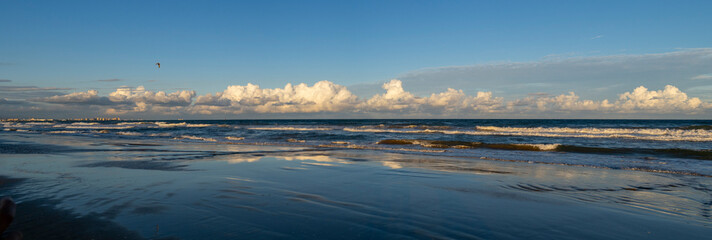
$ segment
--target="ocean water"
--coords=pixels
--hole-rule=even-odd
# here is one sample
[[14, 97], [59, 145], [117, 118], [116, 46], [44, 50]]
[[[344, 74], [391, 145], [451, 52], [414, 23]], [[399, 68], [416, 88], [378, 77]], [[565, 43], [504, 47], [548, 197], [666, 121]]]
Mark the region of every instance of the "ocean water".
[[416, 152], [436, 156], [453, 156], [487, 158], [494, 160], [519, 161], [641, 171], [664, 172], [712, 177], [712, 120], [454, 120], [206, 120], [184, 121], [101, 121], [1, 122], [3, 131], [12, 131], [30, 134], [73, 135], [88, 136], [100, 139], [114, 139], [169, 140], [198, 143], [203, 142], [229, 144], [291, 146], [326, 148], [368, 149], [395, 152]]
[[223, 121], [104, 121], [0, 122], [0, 196], [12, 196], [18, 204], [18, 215], [11, 229], [23, 232], [26, 239], [467, 239], [704, 239], [712, 234], [712, 121], [634, 120], [227, 120]]
[[18, 217], [11, 229], [21, 231], [28, 239], [450, 239], [702, 239], [712, 234], [712, 121], [670, 120], [214, 120], [207, 121], [2, 121], [0, 136], [0, 196], [12, 196], [18, 203]]

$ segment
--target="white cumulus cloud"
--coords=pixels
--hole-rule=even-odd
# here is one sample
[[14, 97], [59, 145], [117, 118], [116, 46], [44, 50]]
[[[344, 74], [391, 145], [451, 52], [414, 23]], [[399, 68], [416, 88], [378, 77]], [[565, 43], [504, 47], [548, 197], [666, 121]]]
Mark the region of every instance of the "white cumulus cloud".
[[205, 114], [218, 112], [235, 113], [251, 112], [264, 113], [298, 113], [321, 112], [334, 112], [347, 110], [353, 107], [356, 103], [357, 97], [350, 92], [346, 87], [327, 81], [319, 81], [312, 86], [302, 83], [297, 85], [287, 84], [284, 88], [266, 89], [262, 89], [258, 85], [248, 84], [244, 86], [238, 85], [229, 86], [226, 90], [220, 93], [203, 95], [197, 98], [196, 105], [193, 110], [196, 112]]
[[676, 86], [668, 85], [662, 90], [654, 91], [650, 91], [642, 85], [631, 92], [626, 92], [620, 95], [619, 101], [615, 104], [623, 111], [641, 111], [648, 110], [654, 112], [671, 112], [697, 110], [708, 107], [698, 98], [689, 98], [686, 93], [682, 92]]
[[492, 92], [479, 91], [472, 95], [465, 94], [464, 90], [449, 88], [445, 91], [420, 96], [405, 90], [401, 81], [396, 78], [382, 85], [385, 92], [368, 98], [359, 98], [343, 86], [327, 81], [320, 81], [310, 86], [304, 83], [294, 85], [288, 84], [283, 88], [262, 88], [254, 84], [228, 86], [223, 92], [196, 96], [194, 91], [178, 91], [171, 93], [147, 90], [143, 87], [131, 88], [120, 88], [106, 96], [100, 96], [97, 90], [92, 90], [36, 99], [32, 101], [69, 106], [87, 105], [111, 115], [134, 114], [179, 115], [184, 116], [202, 116], [207, 117], [217, 114], [238, 114], [266, 116], [279, 116], [279, 114], [303, 114], [293, 116], [317, 116], [312, 113], [332, 114], [318, 116], [381, 117], [485, 117], [491, 116], [504, 117], [515, 117], [530, 116], [537, 117], [576, 116], [580, 114], [597, 117], [637, 114], [692, 114], [709, 113], [712, 103], [706, 102], [696, 97], [690, 97], [675, 86], [669, 85], [660, 90], [650, 90], [643, 86], [621, 94], [614, 101], [585, 99], [573, 92], [557, 95], [540, 92], [531, 93], [528, 97], [510, 100], [495, 96]]
[[135, 88], [130, 88], [126, 87], [120, 88], [113, 92], [107, 97], [101, 96], [100, 97], [97, 90], [89, 90], [85, 92], [76, 92], [67, 94], [35, 99], [33, 101], [57, 104], [74, 105], [111, 105], [104, 111], [108, 114], [125, 114], [131, 112], [145, 112], [149, 111], [153, 113], [166, 114], [171, 114], [180, 112], [184, 108], [192, 104], [195, 91], [179, 91], [171, 93], [160, 91], [155, 92], [146, 90], [143, 86]]
[[58, 95], [49, 97], [34, 99], [35, 101], [51, 103], [64, 104], [78, 104], [101, 105], [108, 105], [115, 104], [108, 99], [109, 98], [99, 96], [97, 90], [89, 90], [85, 92], [77, 92], [71, 93], [64, 95]]
[[513, 112], [520, 111], [528, 111], [549, 112], [553, 111], [562, 112], [571, 112], [592, 111], [604, 113], [673, 113], [694, 114], [712, 107], [712, 104], [703, 102], [698, 98], [695, 97], [691, 98], [674, 86], [668, 85], [662, 90], [649, 90], [643, 86], [637, 87], [633, 91], [620, 94], [619, 99], [614, 102], [607, 100], [598, 101], [588, 100], [582, 100], [573, 92], [556, 96], [540, 95], [531, 96], [526, 98], [514, 100], [507, 103], [508, 108]]
[[428, 97], [418, 97], [411, 93], [404, 90], [402, 86], [402, 80], [394, 79], [384, 84], [381, 87], [386, 90], [386, 93], [374, 96], [358, 105], [357, 108], [363, 111], [369, 112], [390, 111], [398, 111], [412, 113], [443, 113], [460, 111], [471, 112], [487, 112], [494, 111], [502, 107], [502, 98], [493, 98], [491, 92], [477, 92], [477, 96], [468, 96], [461, 90], [456, 90], [449, 87], [446, 92], [437, 93], [433, 93]]
[[163, 91], [154, 92], [145, 90], [144, 86], [140, 86], [134, 89], [126, 87], [117, 89], [116, 91], [109, 94], [109, 99], [113, 102], [118, 102], [154, 104], [168, 106], [186, 106], [192, 104], [192, 99], [195, 95], [195, 91], [187, 91], [185, 90], [172, 93], [167, 93]]

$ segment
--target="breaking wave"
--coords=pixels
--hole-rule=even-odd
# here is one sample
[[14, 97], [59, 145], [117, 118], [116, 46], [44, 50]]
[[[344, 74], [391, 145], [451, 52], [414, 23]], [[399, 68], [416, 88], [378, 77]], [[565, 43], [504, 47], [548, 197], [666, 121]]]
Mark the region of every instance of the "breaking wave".
[[639, 128], [580, 128], [558, 127], [541, 127], [531, 128], [509, 127], [483, 126], [476, 126], [477, 131], [506, 135], [536, 136], [551, 137], [573, 137], [596, 138], [628, 138], [645, 140], [666, 141], [712, 141], [712, 131], [703, 129], [699, 129]]
[[142, 136], [143, 134], [136, 132], [127, 132], [124, 131], [120, 132], [116, 132], [117, 135], [130, 136]]
[[[672, 148], [662, 149], [640, 148], [613, 148], [591, 147], [569, 145], [557, 144], [517, 144], [495, 143], [496, 144], [477, 142], [454, 141], [420, 140], [421, 139], [387, 139], [376, 142], [380, 145], [414, 145], [426, 148], [434, 148], [469, 149], [482, 148], [500, 150], [535, 151], [548, 151], [561, 152], [582, 153], [605, 154], [627, 155], [636, 154], [644, 156], [665, 156], [681, 158], [705, 160], [712, 160], [712, 150], [701, 150]], [[645, 159], [653, 159], [656, 157], [645, 157]]]
[[358, 128], [369, 129], [367, 128], [384, 129], [421, 129], [440, 130], [444, 130], [451, 129], [451, 127], [449, 126], [441, 126], [427, 125], [405, 124], [398, 124], [390, 125], [381, 124], [377, 125], [367, 125], [358, 127]]
[[265, 130], [284, 131], [326, 131], [333, 130], [333, 128], [319, 127], [249, 127], [246, 129], [255, 130]]
[[135, 127], [133, 126], [127, 126], [107, 125], [97, 125], [99, 124], [91, 125], [76, 125], [72, 124], [72, 125], [65, 126], [64, 128], [71, 129], [127, 129]]
[[530, 128], [508, 127], [482, 126], [478, 126], [473, 130], [437, 130], [429, 129], [415, 130], [393, 129], [365, 128], [344, 128], [343, 131], [355, 132], [390, 133], [419, 134], [443, 134], [484, 135], [517, 136], [556, 137], [597, 138], [625, 138], [642, 140], [663, 141], [692, 141], [697, 142], [712, 141], [712, 130], [698, 129], [679, 129], [633, 128], [579, 128], [557, 127], [542, 127]]
[[211, 124], [190, 124], [185, 122], [177, 123], [157, 122], [153, 122], [157, 127], [162, 128], [182, 127], [209, 127], [213, 125]]
[[555, 151], [562, 145], [558, 144], [489, 144], [478, 142], [454, 141], [421, 140], [413, 139], [389, 139], [380, 141], [376, 144], [400, 145], [417, 145], [428, 148], [450, 148], [461, 149], [484, 148], [504, 150], [540, 151]]
[[183, 136], [173, 138], [173, 139], [180, 140], [196, 140], [212, 142], [216, 142], [217, 140], [213, 138], [200, 137], [196, 136], [188, 135], [181, 135]]

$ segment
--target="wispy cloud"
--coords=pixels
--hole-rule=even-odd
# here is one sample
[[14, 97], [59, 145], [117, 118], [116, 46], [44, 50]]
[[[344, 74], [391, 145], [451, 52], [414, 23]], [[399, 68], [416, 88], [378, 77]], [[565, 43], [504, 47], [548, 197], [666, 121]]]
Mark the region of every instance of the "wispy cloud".
[[48, 97], [33, 99], [30, 101], [63, 104], [76, 104], [99, 105], [114, 105], [114, 102], [110, 101], [108, 97], [102, 97], [98, 95], [98, 91], [94, 90], [89, 90], [85, 92], [76, 92], [64, 95], [59, 95]]
[[595, 39], [599, 39], [604, 37], [604, 35], [599, 35], [595, 36], [591, 38], [592, 40]]
[[72, 88], [43, 87], [31, 86], [0, 86], [0, 96], [11, 99], [25, 99], [43, 97], [51, 96], [63, 93], [67, 90], [71, 90]]
[[11, 100], [4, 98], [0, 98], [0, 105], [16, 105], [27, 104], [27, 102], [26, 101], [16, 100]]
[[55, 91], [66, 90], [70, 90], [73, 88], [67, 88], [47, 87], [26, 86], [0, 86], [0, 92], [22, 92], [43, 91]]
[[698, 75], [691, 78], [693, 80], [712, 80], [712, 74], [700, 74], [702, 75]]
[[107, 79], [97, 80], [95, 81], [104, 82], [116, 82], [123, 81], [123, 79], [111, 78], [113, 79]]

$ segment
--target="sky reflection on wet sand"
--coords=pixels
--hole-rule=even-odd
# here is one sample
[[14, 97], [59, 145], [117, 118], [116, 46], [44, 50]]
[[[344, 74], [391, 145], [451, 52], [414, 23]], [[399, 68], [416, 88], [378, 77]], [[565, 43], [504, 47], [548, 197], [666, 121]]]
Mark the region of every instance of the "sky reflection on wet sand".
[[[528, 238], [541, 239], [555, 237], [620, 238], [687, 238], [708, 236], [712, 231], [710, 211], [712, 180], [706, 177], [527, 163], [494, 161], [475, 158], [439, 157], [367, 150], [329, 149], [314, 150], [305, 148], [164, 142], [155, 141], [150, 144], [127, 145], [111, 140], [101, 144], [89, 144], [80, 137], [34, 136], [21, 141], [66, 146], [62, 151], [34, 154], [2, 154], [1, 176], [26, 179], [20, 183], [0, 190], [3, 195], [12, 195], [19, 203], [45, 201], [53, 207], [81, 216], [92, 216], [118, 224], [145, 237], [175, 237], [183, 239], [221, 239], [267, 237], [320, 238], [387, 238], [404, 237], [427, 238]], [[1, 135], [3, 141], [20, 138]], [[43, 226], [24, 226], [36, 229]]]

